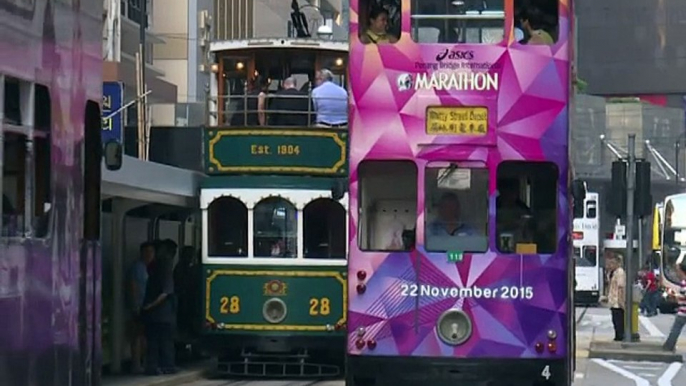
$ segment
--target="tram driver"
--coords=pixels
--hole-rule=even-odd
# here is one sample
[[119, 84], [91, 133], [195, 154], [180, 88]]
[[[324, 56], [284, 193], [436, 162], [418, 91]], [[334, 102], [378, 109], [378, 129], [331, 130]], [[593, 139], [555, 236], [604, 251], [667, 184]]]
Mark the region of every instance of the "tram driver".
[[456, 194], [451, 192], [446, 192], [441, 197], [438, 204], [438, 218], [428, 225], [427, 234], [435, 237], [448, 236], [473, 236], [477, 234], [476, 230], [461, 220], [461, 208], [459, 200]]

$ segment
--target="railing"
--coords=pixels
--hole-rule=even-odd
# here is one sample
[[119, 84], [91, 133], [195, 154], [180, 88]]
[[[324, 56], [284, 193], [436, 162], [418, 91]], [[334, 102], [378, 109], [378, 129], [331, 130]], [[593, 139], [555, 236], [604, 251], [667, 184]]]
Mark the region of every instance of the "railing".
[[[347, 127], [348, 104], [349, 98], [331, 97], [321, 97], [313, 98], [311, 93], [300, 95], [286, 95], [275, 93], [266, 96], [264, 109], [258, 109], [259, 99], [258, 94], [222, 95], [217, 98], [220, 112], [218, 118], [219, 126], [239, 127], [244, 126], [287, 126], [310, 127], [314, 126], [323, 127]], [[326, 112], [322, 115], [317, 109], [326, 106]]]

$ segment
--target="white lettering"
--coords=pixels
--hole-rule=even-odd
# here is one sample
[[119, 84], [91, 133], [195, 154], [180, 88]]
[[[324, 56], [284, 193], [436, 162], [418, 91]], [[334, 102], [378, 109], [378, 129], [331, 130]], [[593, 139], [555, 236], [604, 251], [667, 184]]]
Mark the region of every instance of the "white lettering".
[[510, 286], [504, 286], [497, 288], [465, 287], [439, 287], [430, 285], [402, 284], [400, 286], [401, 297], [415, 297], [420, 296], [449, 298], [502, 299], [512, 300], [513, 299], [524, 299], [531, 300], [534, 296], [534, 288], [529, 286], [524, 287]]
[[416, 90], [424, 89], [429, 90], [451, 90], [474, 91], [495, 90], [499, 89], [499, 73], [465, 72], [453, 72], [449, 73], [443, 72], [429, 74], [423, 73], [417, 74], [416, 80], [414, 85]]

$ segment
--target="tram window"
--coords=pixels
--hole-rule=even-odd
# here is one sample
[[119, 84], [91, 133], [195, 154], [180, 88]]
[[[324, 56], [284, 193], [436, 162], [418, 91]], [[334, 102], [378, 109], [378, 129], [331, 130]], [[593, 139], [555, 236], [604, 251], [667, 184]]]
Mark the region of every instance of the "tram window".
[[231, 197], [222, 197], [213, 201], [208, 207], [208, 223], [206, 229], [208, 229], [208, 255], [211, 257], [248, 257], [248, 211], [246, 206], [238, 199]]
[[592, 267], [596, 267], [597, 263], [598, 254], [597, 247], [593, 246], [584, 246], [583, 249], [582, 259], [579, 262], [578, 266]]
[[577, 247], [573, 247], [574, 258], [578, 262], [575, 264], [580, 265], [579, 261], [580, 261], [582, 256], [581, 253], [581, 248]]
[[255, 257], [279, 257], [292, 258], [296, 257], [297, 251], [297, 211], [294, 205], [285, 199], [278, 197], [270, 197], [261, 201], [255, 205], [253, 213], [254, 219], [253, 241]]
[[[51, 104], [48, 88], [36, 84], [33, 103], [34, 107], [34, 116], [30, 118], [25, 116], [23, 121], [28, 123], [32, 118], [34, 127], [32, 154], [26, 154], [30, 149], [28, 145], [27, 136], [19, 132], [5, 131], [3, 145], [3, 190], [2, 235], [8, 237], [22, 237], [30, 226], [33, 230], [32, 236], [38, 238], [44, 237], [48, 234], [51, 194], [51, 144], [50, 140], [51, 120]], [[28, 94], [29, 83], [15, 82], [10, 81], [10, 85], [16, 83], [16, 87], [5, 85], [5, 108], [13, 106], [29, 103], [21, 100]], [[12, 124], [20, 125], [22, 121], [21, 114], [16, 120], [12, 118]], [[33, 182], [31, 189], [27, 189], [27, 181]], [[27, 167], [32, 164], [33, 168], [28, 171]], [[28, 214], [30, 220], [26, 222], [27, 210]]]
[[359, 35], [360, 41], [364, 44], [382, 44], [395, 43], [399, 40], [401, 33], [401, 0], [359, 0], [359, 22], [360, 26], [359, 31]]
[[551, 45], [555, 43], [559, 35], [558, 8], [558, 0], [515, 0], [515, 14], [514, 18], [515, 28], [515, 37], [521, 44], [538, 45]]
[[595, 200], [591, 201], [588, 201], [586, 205], [586, 218], [591, 219], [595, 219], [597, 214], [597, 205]]
[[363, 161], [358, 168], [359, 217], [357, 233], [360, 250], [371, 251], [406, 251], [414, 248], [417, 211], [417, 179], [418, 173], [416, 165], [411, 161]]
[[548, 162], [540, 162], [506, 161], [499, 165], [497, 171], [497, 189], [499, 194], [496, 203], [496, 243], [498, 250], [504, 253], [541, 254], [555, 253], [557, 246], [557, 233], [558, 169], [555, 164]]
[[491, 0], [479, 1], [467, 0], [463, 1], [445, 0], [412, 0], [412, 6], [411, 27], [413, 40], [419, 43], [442, 43], [446, 44], [465, 43], [477, 43], [492, 44], [501, 42], [504, 37], [504, 0]]
[[322, 198], [311, 202], [303, 209], [303, 228], [304, 258], [322, 258], [345, 259], [346, 245], [346, 212], [343, 206], [339, 202], [326, 198]]
[[488, 171], [483, 164], [473, 165], [450, 163], [432, 163], [427, 167], [425, 175], [425, 228], [426, 250], [434, 251], [485, 252], [488, 247], [487, 227], [488, 219]]

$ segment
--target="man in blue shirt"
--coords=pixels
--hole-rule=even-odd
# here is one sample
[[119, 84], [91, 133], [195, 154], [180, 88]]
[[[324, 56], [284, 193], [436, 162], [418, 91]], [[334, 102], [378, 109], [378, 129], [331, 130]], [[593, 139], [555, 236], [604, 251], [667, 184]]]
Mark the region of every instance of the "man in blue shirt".
[[438, 207], [438, 214], [439, 218], [429, 224], [427, 232], [431, 236], [439, 237], [442, 236], [472, 236], [476, 233], [474, 229], [460, 220], [460, 203], [456, 194], [451, 192], [446, 192], [441, 196]]
[[348, 94], [345, 88], [338, 85], [333, 82], [333, 73], [327, 69], [322, 69], [316, 73], [316, 82], [317, 86], [312, 92], [312, 97], [316, 114], [316, 122], [318, 127], [342, 127], [347, 126], [348, 114]]

